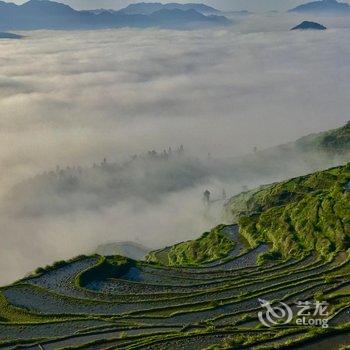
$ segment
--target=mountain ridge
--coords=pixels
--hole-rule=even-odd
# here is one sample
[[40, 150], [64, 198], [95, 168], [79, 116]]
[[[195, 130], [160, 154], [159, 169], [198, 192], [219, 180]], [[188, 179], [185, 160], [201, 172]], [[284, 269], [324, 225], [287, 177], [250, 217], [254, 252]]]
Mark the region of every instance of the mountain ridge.
[[350, 233], [350, 193], [346, 187], [350, 179], [350, 162], [346, 165], [338, 167], [291, 179], [280, 183], [264, 186], [254, 190], [240, 194], [230, 199], [226, 207], [226, 211], [231, 220], [238, 223], [240, 227], [240, 232], [250, 243], [253, 247], [263, 242], [269, 242], [273, 244], [273, 250], [284, 256], [295, 256], [307, 252], [314, 251], [323, 256], [341, 250], [349, 249], [350, 236], [346, 236]]
[[198, 3], [189, 3], [185, 4], [173, 3], [167, 3], [163, 4], [158, 2], [149, 3], [151, 2], [141, 2], [137, 3], [131, 4], [124, 8], [120, 10], [124, 13], [131, 14], [150, 14], [163, 9], [171, 10], [175, 9], [184, 10], [182, 11], [189, 10], [195, 10], [200, 13], [204, 15], [220, 14], [220, 11], [213, 7], [204, 4]]
[[59, 29], [88, 29], [103, 28], [126, 27], [151, 27], [190, 28], [198, 26], [228, 25], [231, 23], [226, 17], [213, 15], [207, 16], [192, 9], [168, 9], [169, 12], [163, 13], [137, 14], [128, 14], [121, 11], [100, 10], [98, 11], [78, 11], [67, 5], [58, 2], [46, 0], [30, 0], [21, 5], [17, 5], [12, 3], [0, 2], [0, 29], [4, 31], [11, 30]]

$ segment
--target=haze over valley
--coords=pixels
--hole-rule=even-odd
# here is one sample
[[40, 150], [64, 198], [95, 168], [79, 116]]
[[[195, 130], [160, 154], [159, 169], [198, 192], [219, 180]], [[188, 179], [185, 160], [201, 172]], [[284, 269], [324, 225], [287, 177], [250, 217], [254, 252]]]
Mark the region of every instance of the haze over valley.
[[[248, 188], [314, 171], [326, 165], [335, 165], [345, 159], [323, 159], [314, 154], [312, 163], [293, 153], [293, 162], [283, 160], [283, 155], [268, 158], [258, 152], [268, 148], [294, 141], [303, 136], [343, 126], [349, 119], [348, 107], [349, 75], [350, 71], [348, 38], [350, 29], [343, 17], [321, 19], [316, 15], [307, 19], [322, 21], [329, 29], [324, 32], [289, 32], [304, 17], [298, 14], [285, 13], [281, 14], [256, 14], [232, 19], [233, 25], [200, 30], [112, 29], [76, 31], [15, 31], [25, 37], [20, 40], [1, 40], [0, 62], [1, 224], [5, 229], [1, 233], [0, 275], [2, 284], [13, 281], [38, 266], [83, 253], [93, 252], [99, 244], [121, 241], [134, 241], [154, 249], [192, 238], [221, 222], [221, 201], [214, 204], [208, 212], [203, 205], [203, 191], [211, 190], [213, 200], [222, 199], [223, 189], [230, 196]], [[169, 154], [169, 146], [174, 154], [166, 159], [159, 159], [164, 150]], [[56, 182], [62, 170], [69, 180]], [[184, 145], [184, 154], [176, 156], [176, 148]]]

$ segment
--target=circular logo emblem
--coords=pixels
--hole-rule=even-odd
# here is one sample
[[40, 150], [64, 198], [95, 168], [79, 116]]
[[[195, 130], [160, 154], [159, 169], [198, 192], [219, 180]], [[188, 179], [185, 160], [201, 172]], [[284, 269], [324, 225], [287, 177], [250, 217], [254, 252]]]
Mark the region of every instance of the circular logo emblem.
[[291, 308], [287, 304], [280, 302], [272, 307], [271, 302], [261, 299], [259, 299], [260, 304], [265, 310], [258, 313], [259, 320], [263, 325], [267, 327], [271, 327], [277, 325], [284, 325], [288, 324], [292, 321], [293, 317], [293, 312]]

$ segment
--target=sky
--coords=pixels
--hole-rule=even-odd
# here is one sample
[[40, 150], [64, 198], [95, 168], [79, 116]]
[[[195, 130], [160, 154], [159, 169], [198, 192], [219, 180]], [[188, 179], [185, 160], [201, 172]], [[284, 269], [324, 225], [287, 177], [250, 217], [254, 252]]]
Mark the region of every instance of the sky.
[[[207, 1], [199, 0], [179, 0], [178, 3], [195, 2], [202, 2], [223, 10], [240, 10], [245, 9], [253, 11], [286, 10], [307, 1], [299, 0], [205, 0]], [[142, 2], [135, 0], [63, 0], [62, 2], [66, 3], [77, 9], [108, 8], [117, 9], [124, 7], [131, 3]], [[16, 3], [23, 3], [23, 0], [17, 0]], [[158, 1], [161, 2], [168, 2], [166, 1]], [[154, 0], [156, 3], [158, 0]]]

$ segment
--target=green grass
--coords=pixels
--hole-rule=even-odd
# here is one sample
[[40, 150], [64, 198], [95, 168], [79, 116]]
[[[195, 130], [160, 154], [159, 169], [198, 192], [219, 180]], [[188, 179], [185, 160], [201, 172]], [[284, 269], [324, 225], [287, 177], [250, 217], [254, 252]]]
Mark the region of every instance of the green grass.
[[232, 220], [238, 220], [241, 235], [245, 237], [252, 247], [262, 243], [272, 243], [272, 253], [277, 257], [281, 254], [284, 258], [293, 256], [297, 257], [309, 252], [316, 251], [320, 256], [327, 257], [336, 252], [348, 249], [350, 245], [350, 192], [346, 190], [345, 186], [350, 179], [350, 162], [348, 165], [334, 168], [268, 186], [239, 195], [231, 199], [227, 207], [227, 211], [231, 216]]
[[[166, 253], [168, 264], [170, 266], [196, 266], [201, 264], [215, 261], [226, 257], [236, 244], [227, 234], [223, 233], [224, 226], [222, 225], [215, 228], [210, 232], [205, 233], [198, 239], [178, 244], [168, 249]], [[153, 252], [148, 255], [147, 260], [158, 263], [166, 261], [164, 257], [158, 258], [157, 254], [162, 254], [159, 252]], [[161, 253], [165, 255], [164, 251]]]
[[94, 266], [87, 269], [83, 271], [78, 274], [75, 280], [77, 288], [83, 287], [92, 281], [101, 280], [108, 278], [117, 278], [128, 270], [128, 268], [134, 265], [134, 262], [130, 259], [124, 257], [118, 256], [112, 256], [106, 257], [100, 256], [98, 262]]

